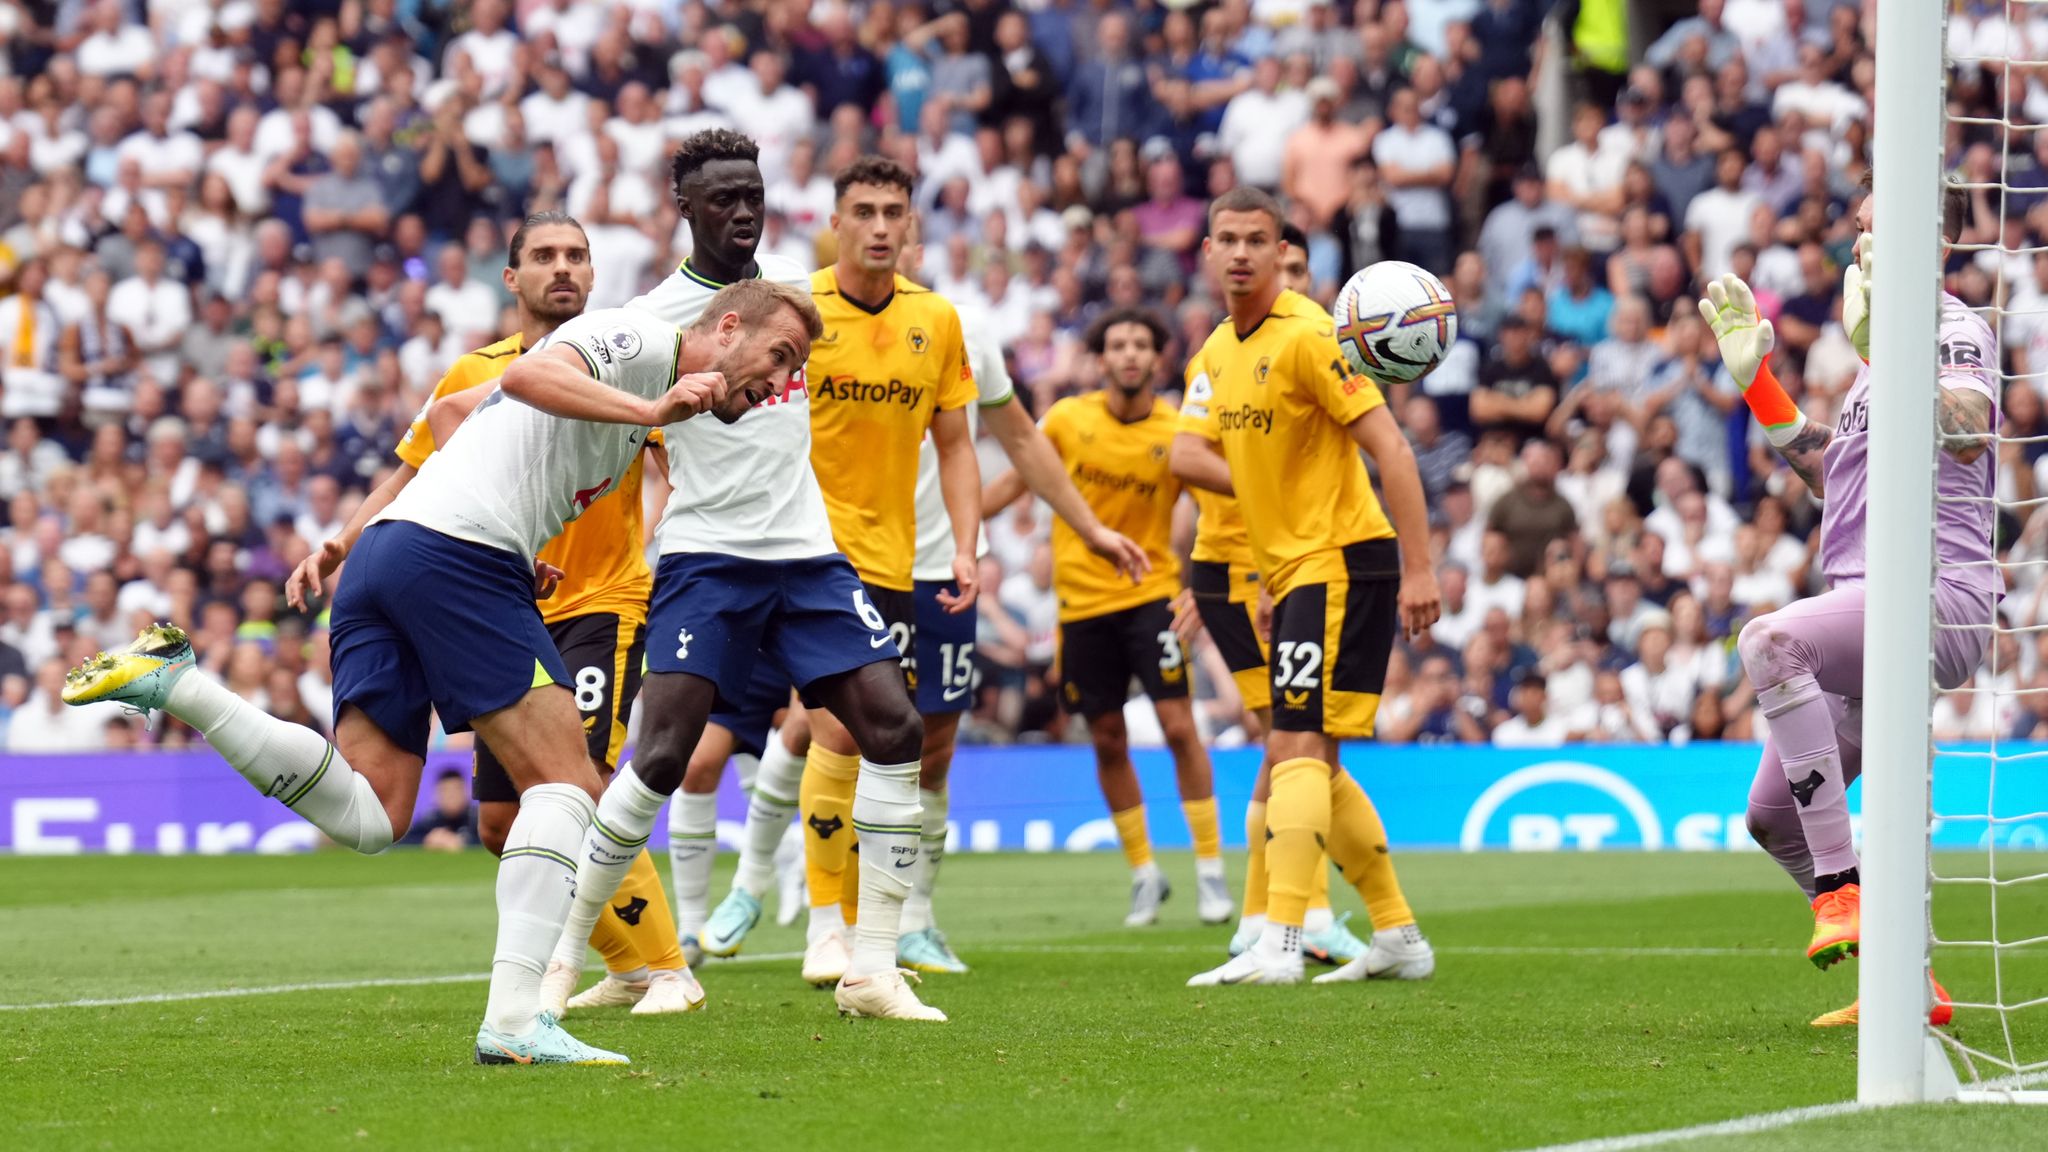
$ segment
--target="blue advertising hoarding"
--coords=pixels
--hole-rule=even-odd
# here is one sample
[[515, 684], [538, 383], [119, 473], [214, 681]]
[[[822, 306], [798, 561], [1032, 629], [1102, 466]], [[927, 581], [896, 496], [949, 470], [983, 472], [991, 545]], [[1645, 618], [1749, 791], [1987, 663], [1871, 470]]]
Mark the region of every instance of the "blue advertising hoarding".
[[[1343, 760], [1375, 800], [1396, 848], [1537, 851], [1653, 850], [1754, 851], [1742, 816], [1759, 752], [1757, 745], [1587, 746], [1543, 750], [1347, 745]], [[319, 836], [283, 806], [256, 793], [213, 754], [199, 752], [0, 757], [0, 851], [24, 854], [288, 852], [314, 848]], [[1097, 789], [1093, 756], [1085, 746], [963, 748], [954, 762], [951, 807], [953, 851], [1082, 851], [1114, 848], [1115, 833]], [[1936, 848], [2048, 847], [2048, 775], [2010, 757], [2043, 750], [2006, 746], [1997, 792], [1997, 824], [1986, 820], [1993, 761], [1985, 756], [1943, 756], [1935, 774]], [[1189, 846], [1170, 759], [1162, 748], [1133, 750], [1146, 796], [1154, 844], [1165, 849]], [[1239, 749], [1214, 753], [1226, 844], [1242, 844], [1242, 818], [1259, 760], [1257, 750]], [[729, 773], [719, 804], [719, 839], [729, 846], [737, 840], [746, 807]], [[467, 755], [447, 752], [431, 759], [426, 776], [468, 767]], [[658, 821], [653, 846], [665, 848], [665, 821]], [[422, 809], [430, 802], [431, 785], [422, 788]]]

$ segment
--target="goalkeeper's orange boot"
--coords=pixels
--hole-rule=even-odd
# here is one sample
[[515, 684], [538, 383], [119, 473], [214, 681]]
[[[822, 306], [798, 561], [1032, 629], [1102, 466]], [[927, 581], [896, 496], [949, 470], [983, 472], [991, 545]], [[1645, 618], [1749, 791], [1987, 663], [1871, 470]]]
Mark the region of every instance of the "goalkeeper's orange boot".
[[[1953, 1020], [1953, 1008], [1950, 996], [1937, 980], [1932, 980], [1935, 1002], [1929, 1011], [1929, 1024], [1940, 1028], [1947, 1025]], [[1847, 1007], [1826, 1013], [1810, 1022], [1813, 1027], [1835, 1027], [1856, 1025], [1859, 1021], [1860, 999]]]
[[1808, 957], [1818, 968], [1825, 969], [1858, 952], [1860, 935], [1860, 885], [1849, 884], [1814, 898], [1812, 906], [1816, 917], [1815, 930], [1807, 952]]

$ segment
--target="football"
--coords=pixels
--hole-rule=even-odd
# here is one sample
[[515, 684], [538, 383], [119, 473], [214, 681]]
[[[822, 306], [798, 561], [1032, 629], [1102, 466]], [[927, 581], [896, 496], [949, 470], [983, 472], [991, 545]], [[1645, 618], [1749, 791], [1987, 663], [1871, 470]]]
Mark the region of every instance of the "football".
[[1456, 338], [1458, 317], [1454, 301], [1445, 285], [1433, 274], [1415, 264], [1383, 260], [1355, 273], [1338, 293], [1334, 306], [1335, 335], [1350, 369], [1385, 385], [1419, 380], [1437, 366]]

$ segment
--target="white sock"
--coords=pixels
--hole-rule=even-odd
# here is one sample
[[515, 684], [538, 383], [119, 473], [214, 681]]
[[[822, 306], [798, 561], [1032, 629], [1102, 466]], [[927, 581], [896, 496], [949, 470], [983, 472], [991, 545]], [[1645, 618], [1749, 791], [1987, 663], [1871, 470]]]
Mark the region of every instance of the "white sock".
[[760, 759], [751, 796], [734, 886], [759, 900], [774, 883], [776, 850], [796, 813], [804, 760], [788, 751], [778, 733], [772, 733]]
[[655, 819], [667, 797], [644, 786], [629, 763], [622, 765], [601, 797], [576, 861], [575, 899], [554, 949], [554, 959], [580, 969], [589, 937], [598, 920], [649, 837]]
[[1153, 879], [1161, 876], [1161, 871], [1155, 860], [1148, 862], [1133, 869], [1133, 879]]
[[520, 799], [520, 810], [508, 833], [497, 876], [498, 931], [484, 1024], [506, 1036], [521, 1036], [534, 1026], [541, 979], [575, 892], [568, 881], [577, 873], [576, 853], [583, 842], [595, 810], [585, 791], [566, 783], [547, 783], [528, 788]]
[[1221, 880], [1225, 878], [1224, 861], [1219, 857], [1197, 857], [1195, 861], [1195, 870], [1198, 878], [1212, 878]]
[[708, 914], [708, 894], [716, 847], [716, 794], [697, 794], [677, 792], [669, 809], [668, 831], [678, 934], [682, 937], [700, 937]]
[[894, 765], [879, 765], [861, 758], [852, 815], [859, 846], [860, 911], [848, 975], [857, 977], [895, 968], [903, 904], [910, 891], [918, 867], [923, 830], [917, 783], [921, 764], [916, 760]]
[[[1262, 935], [1268, 921], [1267, 916], [1263, 913], [1258, 914], [1246, 914], [1242, 916], [1237, 930], [1239, 934], [1250, 933], [1256, 936]], [[1311, 910], [1310, 917], [1315, 914]]]
[[376, 792], [317, 731], [266, 714], [196, 668], [184, 674], [169, 692], [165, 710], [202, 733], [213, 748], [253, 786], [284, 803], [336, 842], [369, 855], [390, 846], [395, 834]]
[[837, 903], [826, 906], [814, 906], [810, 908], [806, 934], [806, 946], [813, 945], [832, 932], [837, 931], [843, 934], [846, 928], [842, 907]]
[[1326, 931], [1333, 925], [1334, 921], [1332, 910], [1328, 907], [1318, 908], [1311, 907], [1306, 911], [1303, 929], [1305, 933], [1310, 933]]
[[906, 935], [926, 930], [934, 926], [932, 899], [938, 872], [943, 860], [948, 830], [948, 791], [919, 789], [922, 811], [921, 862], [910, 894], [904, 904], [900, 930]]
[[[751, 795], [758, 777], [759, 767], [759, 758], [751, 754], [737, 751], [731, 758], [741, 790], [745, 794]], [[775, 738], [772, 731], [771, 739]]]
[[1264, 957], [1271, 960], [1300, 962], [1302, 927], [1292, 925], [1283, 925], [1269, 920], [1263, 929], [1261, 938], [1256, 947]]

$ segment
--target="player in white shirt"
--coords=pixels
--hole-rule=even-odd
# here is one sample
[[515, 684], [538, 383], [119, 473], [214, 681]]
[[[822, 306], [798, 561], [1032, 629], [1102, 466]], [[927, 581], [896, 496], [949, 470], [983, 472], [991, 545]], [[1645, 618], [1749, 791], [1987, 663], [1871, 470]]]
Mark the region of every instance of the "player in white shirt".
[[[722, 428], [699, 422], [667, 428], [672, 493], [658, 533], [660, 556], [650, 614], [642, 728], [633, 764], [621, 766], [599, 804], [578, 869], [575, 900], [555, 960], [567, 967], [581, 961], [583, 943], [671, 795], [678, 790], [716, 704], [740, 700], [763, 659], [845, 723], [861, 752], [855, 825], [869, 915], [862, 919], [849, 964], [837, 976], [836, 1002], [844, 1014], [939, 1022], [945, 1014], [920, 1002], [896, 967], [896, 928], [902, 901], [897, 875], [916, 866], [919, 852], [918, 759], [924, 734], [899, 666], [903, 655], [833, 537], [821, 489], [810, 463], [810, 398], [800, 371], [822, 324], [807, 289], [756, 277], [721, 288], [686, 264], [627, 311], [673, 318], [735, 293], [800, 301], [806, 326], [794, 359], [781, 362], [782, 386], [749, 398], [751, 405]], [[754, 142], [728, 130], [710, 130], [687, 139], [670, 166], [678, 207], [708, 249], [731, 255], [729, 241], [757, 242], [764, 192]]]
[[98, 656], [72, 674], [64, 694], [70, 704], [115, 700], [141, 710], [164, 710], [196, 728], [254, 787], [279, 798], [335, 840], [369, 854], [388, 846], [410, 821], [435, 713], [448, 731], [477, 730], [520, 789], [520, 810], [507, 836], [498, 878], [499, 932], [488, 1003], [474, 1051], [480, 1063], [625, 1063], [625, 1057], [576, 1042], [540, 1006], [541, 977], [572, 897], [569, 873], [583, 854], [599, 788], [562, 660], [533, 603], [552, 589], [553, 577], [535, 571], [534, 553], [620, 479], [640, 451], [650, 425], [675, 425], [707, 410], [732, 420], [751, 402], [783, 388], [808, 347], [800, 295], [763, 300], [737, 292], [714, 302], [707, 318], [686, 331], [637, 311], [607, 310], [569, 320], [509, 368], [487, 397], [475, 390], [444, 399], [474, 406], [469, 418], [363, 532], [334, 596], [330, 617], [337, 742], [265, 714], [195, 668], [189, 640], [179, 629], [153, 625], [126, 651]]
[[[967, 971], [935, 926], [930, 900], [947, 839], [948, 777], [960, 716], [972, 708], [976, 614], [946, 612], [942, 602], [960, 594], [953, 575], [954, 537], [940, 487], [938, 450], [928, 434], [921, 447], [916, 489], [916, 555], [912, 570], [916, 625], [911, 633], [918, 678], [916, 696], [925, 732], [919, 776], [923, 868], [917, 872], [902, 914], [898, 958], [901, 965], [926, 974]], [[968, 362], [978, 390], [977, 409], [1031, 490], [1046, 500], [1095, 551], [1135, 578], [1150, 568], [1142, 547], [1102, 524], [1068, 477], [1063, 463], [1016, 395], [1001, 350], [984, 318], [966, 310], [959, 314]], [[758, 919], [774, 852], [788, 816], [763, 811], [765, 822], [757, 827], [758, 797], [784, 786], [793, 798], [802, 769], [803, 748], [779, 748], [780, 743], [807, 744], [802, 727], [792, 722], [762, 759], [738, 874], [733, 889], [710, 918], [703, 939], [704, 950], [715, 955], [733, 955]], [[918, 280], [925, 251], [913, 223], [897, 266], [903, 277]], [[978, 540], [977, 557], [989, 553], [986, 533]]]

